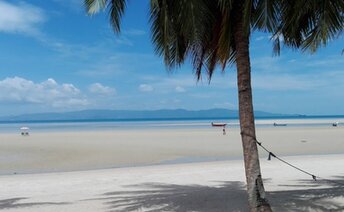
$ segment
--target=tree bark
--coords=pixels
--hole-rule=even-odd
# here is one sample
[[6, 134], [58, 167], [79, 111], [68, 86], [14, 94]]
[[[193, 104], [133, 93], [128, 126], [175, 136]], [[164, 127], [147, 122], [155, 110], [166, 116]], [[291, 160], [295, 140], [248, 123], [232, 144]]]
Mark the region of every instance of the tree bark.
[[239, 113], [241, 134], [244, 157], [245, 171], [246, 177], [249, 207], [251, 212], [268, 211], [272, 211], [270, 206], [266, 198], [260, 168], [259, 159], [256, 141], [254, 117], [251, 83], [251, 73], [249, 53], [249, 33], [245, 32], [243, 24], [243, 2], [239, 1], [235, 1], [236, 3], [234, 11], [236, 11], [235, 18], [234, 36], [235, 48], [237, 53], [236, 57], [237, 75], [239, 106]]

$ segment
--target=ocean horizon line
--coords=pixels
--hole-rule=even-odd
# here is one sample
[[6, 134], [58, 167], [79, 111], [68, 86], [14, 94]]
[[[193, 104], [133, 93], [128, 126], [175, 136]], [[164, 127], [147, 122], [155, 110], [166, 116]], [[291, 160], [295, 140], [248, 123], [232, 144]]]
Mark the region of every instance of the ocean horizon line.
[[[186, 118], [180, 117], [175, 118], [117, 118], [119, 119], [113, 118], [108, 119], [104, 118], [70, 119], [54, 119], [38, 120], [40, 119], [34, 120], [0, 120], [0, 124], [33, 123], [86, 123], [91, 122], [89, 123], [106, 122], [139, 122], [162, 121], [200, 121], [215, 120], [213, 121], [222, 120], [239, 120], [239, 117], [184, 117]], [[288, 115], [284, 116], [256, 116], [255, 119], [258, 120], [267, 120], [282, 119], [280, 120], [287, 119], [316, 119], [339, 118], [344, 118], [344, 115]]]

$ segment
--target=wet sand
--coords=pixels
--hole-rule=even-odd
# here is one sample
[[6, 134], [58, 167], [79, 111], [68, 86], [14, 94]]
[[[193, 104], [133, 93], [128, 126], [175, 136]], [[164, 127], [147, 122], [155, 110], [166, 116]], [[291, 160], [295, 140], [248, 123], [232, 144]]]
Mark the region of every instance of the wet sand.
[[[197, 129], [183, 129], [164, 129], [156, 130], [152, 129], [103, 131], [71, 132], [37, 133], [33, 133], [29, 136], [23, 136], [15, 134], [0, 134], [0, 174], [15, 174], [70, 171], [139, 166], [146, 165], [225, 160], [242, 159], [242, 150], [239, 129], [227, 129], [227, 134], [223, 136], [221, 128]], [[282, 156], [305, 155], [334, 154], [344, 154], [344, 127], [293, 128], [285, 127], [257, 128], [257, 139], [273, 152]], [[260, 149], [260, 157], [267, 157], [266, 153]]]

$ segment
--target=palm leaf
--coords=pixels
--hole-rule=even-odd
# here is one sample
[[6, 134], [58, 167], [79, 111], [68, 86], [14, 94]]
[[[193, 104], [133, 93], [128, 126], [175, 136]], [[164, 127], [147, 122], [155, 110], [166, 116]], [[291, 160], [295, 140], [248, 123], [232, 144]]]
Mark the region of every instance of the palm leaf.
[[309, 50], [314, 53], [319, 47], [327, 45], [328, 42], [338, 37], [343, 32], [344, 22], [344, 1], [340, 0], [298, 0], [290, 1], [284, 0], [283, 3], [282, 14], [281, 31], [285, 39], [284, 40], [285, 44], [293, 48], [301, 48], [304, 50]]
[[[243, 16], [243, 28], [249, 38], [251, 31], [260, 31], [272, 33], [273, 52], [279, 56], [282, 43], [286, 46], [296, 49], [310, 50], [312, 52], [336, 38], [343, 32], [344, 0], [338, 0], [213, 0], [150, 0], [150, 18], [152, 37], [156, 53], [164, 58], [165, 66], [170, 70], [181, 65], [189, 58], [194, 68], [198, 80], [202, 79], [202, 73], [205, 72], [210, 80], [215, 69], [220, 65], [223, 71], [227, 65], [235, 63], [236, 53], [233, 29], [238, 14]], [[86, 8], [89, 14], [94, 14], [101, 10], [108, 9], [111, 23], [115, 32], [120, 33], [120, 22], [126, 7], [126, 0], [84, 0]]]
[[116, 33], [120, 33], [120, 27], [121, 19], [124, 13], [124, 11], [126, 7], [126, 0], [84, 0], [84, 3], [88, 14], [93, 15], [104, 9], [108, 8], [109, 12], [110, 22], [113, 28]]

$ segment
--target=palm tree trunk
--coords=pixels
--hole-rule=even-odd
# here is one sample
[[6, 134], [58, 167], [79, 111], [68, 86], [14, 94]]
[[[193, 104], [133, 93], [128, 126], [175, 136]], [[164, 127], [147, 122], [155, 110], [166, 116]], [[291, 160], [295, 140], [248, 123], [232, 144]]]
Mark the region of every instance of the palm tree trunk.
[[234, 28], [234, 40], [237, 53], [236, 59], [239, 105], [239, 109], [240, 125], [243, 149], [248, 196], [250, 211], [254, 212], [263, 211], [272, 211], [265, 197], [265, 193], [260, 168], [257, 146], [256, 141], [255, 128], [253, 107], [251, 83], [251, 76], [249, 52], [249, 37], [248, 33], [245, 33], [243, 25], [243, 10], [241, 1], [234, 1], [238, 3], [236, 6], [236, 24]]

